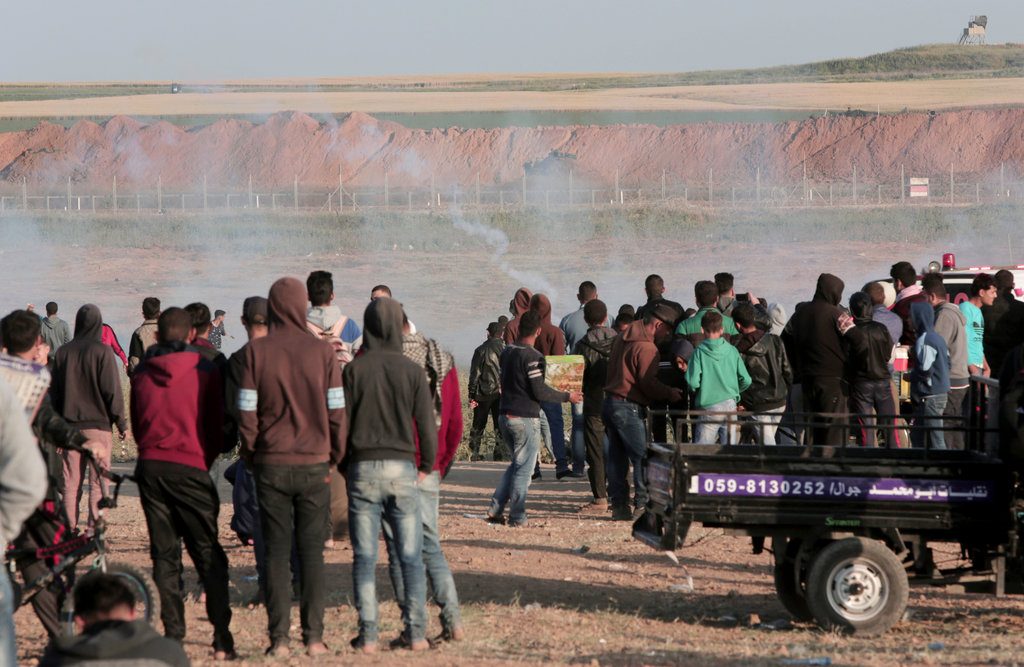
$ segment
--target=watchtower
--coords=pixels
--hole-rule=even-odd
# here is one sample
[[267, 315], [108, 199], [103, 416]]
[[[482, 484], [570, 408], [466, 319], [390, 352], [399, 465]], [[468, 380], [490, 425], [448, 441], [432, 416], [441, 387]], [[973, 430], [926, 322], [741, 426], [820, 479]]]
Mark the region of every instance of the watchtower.
[[959, 41], [960, 45], [980, 44], [982, 45], [986, 43], [987, 15], [971, 16], [967, 28], [964, 28]]

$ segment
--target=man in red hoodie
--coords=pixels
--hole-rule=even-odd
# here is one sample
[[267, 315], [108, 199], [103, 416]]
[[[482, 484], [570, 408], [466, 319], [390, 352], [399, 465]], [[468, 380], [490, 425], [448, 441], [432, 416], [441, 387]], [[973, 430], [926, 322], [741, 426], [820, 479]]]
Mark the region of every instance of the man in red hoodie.
[[218, 540], [219, 498], [208, 468], [223, 449], [223, 385], [219, 370], [186, 342], [194, 333], [190, 314], [180, 308], [169, 308], [160, 315], [157, 325], [157, 344], [150, 348], [132, 380], [131, 420], [139, 452], [136, 475], [151, 544], [153, 576], [159, 591], [165, 636], [183, 642], [186, 630], [184, 608], [179, 583], [182, 568], [180, 543], [183, 539], [206, 593], [206, 612], [214, 628], [214, 659], [221, 660], [234, 658], [234, 640], [229, 628], [231, 615], [229, 603], [227, 557]]
[[520, 319], [523, 313], [530, 309], [532, 293], [529, 289], [523, 287], [517, 290], [510, 304], [509, 311], [513, 315], [513, 319], [508, 322], [503, 333], [503, 339], [506, 344], [513, 344], [518, 338]]
[[[406, 318], [403, 328], [403, 354], [423, 368], [426, 372], [434, 402], [438, 428], [438, 448], [433, 472], [419, 482], [419, 506], [423, 529], [423, 562], [434, 600], [441, 609], [442, 639], [458, 641], [464, 637], [457, 591], [453, 577], [441, 547], [438, 525], [440, 483], [453, 461], [463, 435], [463, 421], [458, 372], [451, 354], [441, 348], [435, 339], [426, 338], [422, 333], [411, 333]], [[401, 567], [390, 526], [385, 521], [384, 532], [389, 555], [389, 574], [398, 600], [404, 600], [404, 584]], [[420, 465], [420, 456], [417, 442], [416, 466]]]
[[310, 657], [328, 653], [322, 639], [325, 595], [323, 550], [327, 534], [330, 501], [329, 470], [342, 460], [346, 446], [348, 422], [341, 370], [331, 344], [311, 336], [306, 324], [307, 291], [304, 284], [293, 278], [281, 278], [272, 285], [268, 299], [268, 335], [248, 342], [238, 397], [239, 429], [242, 459], [253, 469], [267, 557], [267, 606], [271, 646], [266, 653], [277, 658], [290, 656], [289, 643], [291, 592], [289, 565], [294, 534], [300, 565], [300, 599], [302, 638]]

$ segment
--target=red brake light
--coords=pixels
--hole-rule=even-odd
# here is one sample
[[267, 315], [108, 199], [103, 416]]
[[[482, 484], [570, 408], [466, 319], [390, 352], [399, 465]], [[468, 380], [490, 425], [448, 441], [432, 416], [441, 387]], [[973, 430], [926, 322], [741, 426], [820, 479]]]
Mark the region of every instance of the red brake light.
[[942, 266], [943, 270], [947, 270], [955, 268], [956, 264], [956, 259], [954, 253], [944, 253], [942, 257]]

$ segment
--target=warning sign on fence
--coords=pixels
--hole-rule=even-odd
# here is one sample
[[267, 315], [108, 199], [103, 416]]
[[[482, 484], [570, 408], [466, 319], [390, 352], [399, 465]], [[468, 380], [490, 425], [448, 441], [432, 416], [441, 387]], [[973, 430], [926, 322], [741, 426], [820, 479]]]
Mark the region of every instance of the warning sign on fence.
[[916, 178], [912, 177], [909, 181], [909, 193], [910, 197], [929, 197], [929, 178]]

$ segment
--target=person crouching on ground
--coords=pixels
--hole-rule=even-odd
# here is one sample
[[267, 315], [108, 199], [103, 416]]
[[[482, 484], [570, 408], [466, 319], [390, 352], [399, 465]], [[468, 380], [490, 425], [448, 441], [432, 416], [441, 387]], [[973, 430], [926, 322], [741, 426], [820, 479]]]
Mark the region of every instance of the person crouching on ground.
[[60, 667], [66, 665], [141, 665], [187, 667], [191, 664], [180, 643], [161, 636], [144, 620], [137, 618], [135, 597], [126, 584], [117, 576], [96, 571], [83, 576], [74, 588], [75, 625], [79, 634], [54, 639], [38, 664], [42, 667]]
[[295, 278], [281, 278], [272, 285], [268, 299], [268, 335], [248, 342], [238, 399], [239, 430], [242, 458], [254, 471], [263, 536], [266, 544], [268, 626], [271, 643], [267, 653], [274, 657], [288, 657], [291, 602], [290, 561], [294, 534], [299, 559], [302, 638], [310, 657], [329, 652], [322, 640], [325, 595], [323, 550], [327, 534], [330, 501], [329, 470], [343, 459], [348, 423], [340, 368], [331, 345], [311, 337], [306, 326], [307, 288]]
[[[737, 349], [723, 338], [723, 316], [715, 310], [709, 310], [702, 316], [701, 329], [705, 338], [696, 349], [688, 365], [686, 376], [687, 383], [695, 394], [695, 409], [716, 413], [734, 413], [740, 396], [751, 384], [751, 378]], [[720, 415], [709, 414], [699, 418], [695, 428], [695, 444], [715, 444], [716, 437], [721, 445], [738, 444], [738, 429], [736, 417], [728, 414]]]
[[183, 642], [186, 631], [184, 607], [178, 580], [182, 568], [180, 543], [183, 539], [205, 591], [207, 615], [214, 627], [214, 659], [219, 660], [234, 659], [234, 640], [229, 628], [232, 613], [229, 605], [228, 560], [218, 540], [219, 497], [208, 468], [224, 448], [223, 427], [224, 414], [222, 377], [215, 365], [186, 343], [194, 334], [190, 314], [182, 308], [169, 308], [160, 314], [157, 324], [157, 344], [150, 348], [133, 376], [131, 400], [132, 425], [138, 447], [137, 481], [149, 536], [154, 578], [161, 598], [161, 617], [167, 637]]
[[[429, 648], [426, 638], [426, 583], [423, 559], [423, 529], [418, 486], [433, 472], [438, 450], [437, 422], [425, 369], [403, 355], [403, 315], [400, 303], [384, 296], [373, 300], [365, 310], [362, 354], [344, 368], [345, 399], [351, 424], [348, 440], [348, 454], [343, 464], [349, 499], [349, 527], [353, 553], [353, 586], [359, 618], [359, 634], [350, 642], [357, 651], [371, 654], [377, 650], [379, 618], [375, 582], [375, 573], [382, 519], [391, 525], [404, 589], [402, 612], [405, 629], [396, 643], [417, 651]], [[419, 465], [415, 463], [419, 438]]]
[[582, 401], [582, 393], [558, 392], [544, 384], [545, 364], [544, 356], [533, 347], [541, 327], [541, 317], [536, 310], [521, 314], [517, 341], [504, 349], [501, 355], [501, 433], [511, 454], [511, 461], [496, 489], [487, 512], [487, 520], [493, 523], [505, 523], [504, 510], [509, 507], [509, 525], [515, 528], [526, 524], [526, 496], [540, 448], [540, 418], [541, 402], [558, 403]]

